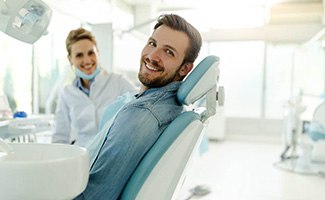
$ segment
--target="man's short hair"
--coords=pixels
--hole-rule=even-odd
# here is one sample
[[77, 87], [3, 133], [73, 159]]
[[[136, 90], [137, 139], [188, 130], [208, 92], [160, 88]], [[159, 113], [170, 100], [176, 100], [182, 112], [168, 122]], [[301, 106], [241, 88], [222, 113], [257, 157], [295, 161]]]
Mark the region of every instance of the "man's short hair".
[[155, 30], [162, 25], [164, 25], [174, 30], [180, 31], [185, 33], [189, 38], [189, 46], [185, 53], [185, 57], [183, 63], [183, 64], [188, 62], [193, 63], [196, 59], [197, 58], [202, 45], [202, 39], [200, 34], [198, 30], [183, 18], [175, 14], [162, 14], [164, 15], [160, 15], [154, 27], [154, 31]]

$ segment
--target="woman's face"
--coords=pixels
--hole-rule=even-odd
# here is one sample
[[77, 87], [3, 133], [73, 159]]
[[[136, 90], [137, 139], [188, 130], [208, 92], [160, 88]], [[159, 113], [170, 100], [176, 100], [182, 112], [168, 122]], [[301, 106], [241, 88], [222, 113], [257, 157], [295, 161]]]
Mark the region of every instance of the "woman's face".
[[95, 44], [91, 41], [87, 39], [83, 39], [71, 45], [71, 52], [69, 56], [68, 54], [68, 58], [70, 62], [70, 64], [78, 68], [78, 69], [86, 74], [92, 74], [95, 70], [97, 66], [98, 54], [98, 52]]

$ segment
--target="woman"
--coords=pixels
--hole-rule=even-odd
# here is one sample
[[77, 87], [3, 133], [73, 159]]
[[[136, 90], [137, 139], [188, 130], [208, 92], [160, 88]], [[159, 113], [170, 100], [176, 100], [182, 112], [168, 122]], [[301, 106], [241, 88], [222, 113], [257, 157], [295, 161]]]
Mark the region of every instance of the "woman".
[[131, 83], [120, 75], [109, 73], [99, 66], [99, 60], [96, 40], [90, 31], [88, 31], [83, 28], [78, 28], [78, 29], [70, 31], [66, 39], [66, 47], [68, 54], [68, 59], [76, 75], [76, 77], [71, 85], [65, 86], [59, 96], [56, 111], [56, 124], [54, 130], [52, 141], [54, 143], [72, 143], [83, 147], [92, 140], [92, 139], [98, 131], [98, 128], [101, 117], [106, 106], [114, 101], [119, 96], [127, 92], [134, 92], [135, 88]]

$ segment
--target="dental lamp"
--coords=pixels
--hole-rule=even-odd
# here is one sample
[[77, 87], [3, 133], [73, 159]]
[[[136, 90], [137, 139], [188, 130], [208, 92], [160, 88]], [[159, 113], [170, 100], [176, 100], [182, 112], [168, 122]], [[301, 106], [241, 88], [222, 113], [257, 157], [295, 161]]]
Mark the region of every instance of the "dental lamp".
[[37, 41], [40, 37], [46, 33], [52, 14], [52, 10], [43, 2], [40, 0], [0, 0], [0, 31], [1, 31], [14, 38], [27, 43], [32, 44]]

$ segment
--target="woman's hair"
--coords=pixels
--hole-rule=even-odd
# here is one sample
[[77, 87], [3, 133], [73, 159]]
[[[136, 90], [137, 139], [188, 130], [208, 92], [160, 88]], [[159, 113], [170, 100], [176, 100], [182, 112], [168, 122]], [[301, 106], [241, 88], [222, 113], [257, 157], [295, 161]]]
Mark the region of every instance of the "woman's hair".
[[69, 56], [71, 53], [71, 46], [75, 43], [81, 40], [86, 39], [90, 40], [91, 41], [97, 46], [97, 42], [94, 35], [89, 31], [83, 28], [77, 28], [79, 29], [71, 30], [69, 33], [66, 39], [66, 49]]
[[158, 20], [155, 26], [154, 25], [154, 30], [155, 30], [162, 25], [164, 25], [174, 30], [180, 31], [185, 33], [189, 38], [189, 46], [187, 50], [186, 49], [185, 57], [183, 63], [183, 64], [188, 62], [193, 63], [196, 59], [197, 58], [202, 45], [202, 39], [200, 34], [198, 30], [189, 23], [183, 18], [175, 14], [166, 14], [159, 16]]

